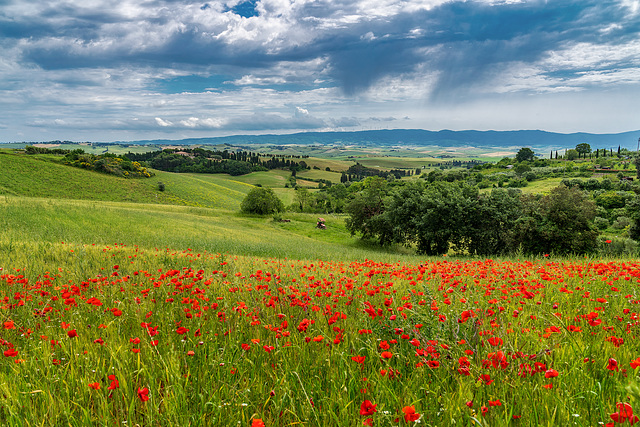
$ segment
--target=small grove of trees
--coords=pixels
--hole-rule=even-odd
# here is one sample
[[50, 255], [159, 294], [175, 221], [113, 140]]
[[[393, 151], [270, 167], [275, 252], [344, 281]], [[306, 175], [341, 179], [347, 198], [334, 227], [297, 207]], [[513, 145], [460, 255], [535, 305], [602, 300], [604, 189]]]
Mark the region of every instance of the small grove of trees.
[[586, 158], [587, 153], [588, 154], [592, 152], [590, 144], [586, 143], [581, 143], [577, 145], [575, 149], [583, 158]]
[[273, 191], [272, 189], [264, 187], [256, 187], [251, 189], [241, 203], [241, 212], [245, 213], [263, 215], [268, 215], [284, 211], [284, 206], [282, 202]]
[[63, 160], [64, 164], [72, 166], [109, 174], [127, 178], [148, 178], [154, 175], [143, 165], [136, 161], [132, 161], [125, 157], [119, 157], [114, 154], [108, 153], [96, 155], [86, 153], [82, 150], [73, 150], [66, 154]]
[[241, 151], [236, 152], [207, 150], [202, 148], [184, 148], [182, 149], [167, 149], [160, 151], [141, 153], [128, 153], [129, 159], [147, 162], [152, 168], [170, 172], [187, 173], [227, 173], [234, 176], [246, 174], [255, 171], [263, 171], [273, 169], [286, 169], [294, 172], [310, 168], [303, 159], [298, 162], [281, 155], [274, 155], [263, 161], [264, 154]]
[[546, 196], [524, 196], [516, 189], [495, 189], [489, 194], [480, 194], [477, 188], [465, 183], [436, 182], [430, 185], [420, 179], [389, 189], [382, 180], [373, 181], [347, 205], [346, 210], [349, 216], [345, 224], [352, 234], [360, 234], [365, 238], [376, 238], [381, 244], [396, 243], [415, 246], [418, 252], [430, 255], [447, 253], [451, 249], [459, 253], [490, 255], [521, 251], [528, 254], [551, 253], [588, 253], [596, 250], [598, 232], [593, 223], [596, 205], [579, 189], [559, 186]]

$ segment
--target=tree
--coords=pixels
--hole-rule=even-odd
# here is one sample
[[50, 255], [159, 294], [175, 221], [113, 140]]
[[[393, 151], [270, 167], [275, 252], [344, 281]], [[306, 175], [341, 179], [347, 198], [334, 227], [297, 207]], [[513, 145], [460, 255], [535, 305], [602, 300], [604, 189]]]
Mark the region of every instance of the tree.
[[456, 252], [463, 252], [467, 250], [469, 241], [468, 237], [473, 230], [474, 225], [470, 218], [477, 216], [478, 188], [459, 182], [452, 183], [439, 181], [425, 187], [423, 181], [417, 181], [400, 188], [390, 196], [384, 216], [387, 225], [387, 229], [391, 229], [391, 235], [394, 241], [407, 245], [415, 244], [418, 252], [430, 255], [446, 254], [451, 246]]
[[586, 143], [581, 143], [576, 146], [575, 150], [584, 158], [586, 158], [586, 155], [590, 153], [591, 149], [590, 144]]
[[635, 199], [627, 203], [627, 209], [630, 217], [633, 221], [629, 231], [629, 237], [637, 241], [640, 241], [640, 196], [636, 196]]
[[346, 227], [353, 236], [357, 233], [361, 233], [363, 239], [377, 237], [380, 243], [384, 245], [391, 241], [391, 236], [387, 226], [382, 215], [385, 209], [384, 197], [386, 196], [387, 182], [382, 177], [368, 177], [361, 183], [364, 189], [356, 194], [355, 198], [345, 207], [345, 211], [349, 216], [345, 221]]
[[256, 187], [251, 189], [241, 204], [241, 212], [262, 215], [267, 215], [284, 211], [284, 206], [282, 202], [275, 194], [272, 189], [264, 187]]
[[569, 149], [566, 154], [566, 159], [572, 161], [572, 160], [576, 160], [580, 156], [579, 152], [575, 149]]
[[306, 207], [307, 209], [312, 201], [312, 194], [305, 188], [301, 187], [297, 187], [295, 190], [294, 200], [294, 204], [300, 212], [304, 212]]
[[517, 162], [528, 161], [534, 161], [535, 159], [535, 153], [529, 148], [525, 147], [520, 149], [516, 155], [516, 160]]
[[514, 169], [514, 171], [517, 173], [515, 174], [521, 175], [527, 172], [531, 171], [531, 167], [526, 163], [522, 162], [524, 163], [519, 163]]
[[593, 252], [597, 247], [597, 237], [599, 233], [593, 223], [595, 217], [596, 207], [595, 203], [577, 187], [568, 187], [561, 185], [551, 190], [549, 195], [543, 197], [530, 195], [522, 197], [522, 213], [510, 231], [508, 238], [509, 246], [512, 252], [519, 249], [528, 254], [553, 253], [562, 254], [573, 254]]
[[636, 156], [634, 163], [635, 162], [637, 177], [638, 180], [640, 180], [640, 155]]

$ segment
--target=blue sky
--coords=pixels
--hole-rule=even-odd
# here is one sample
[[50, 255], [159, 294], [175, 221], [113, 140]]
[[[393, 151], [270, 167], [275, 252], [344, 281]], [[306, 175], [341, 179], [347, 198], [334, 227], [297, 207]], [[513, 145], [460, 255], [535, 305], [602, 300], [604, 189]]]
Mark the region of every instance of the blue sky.
[[640, 129], [640, 0], [567, 0], [549, 1], [487, 0], [465, 1], [421, 0], [296, 0], [204, 1], [172, 0], [0, 0], [0, 141], [90, 140], [99, 141], [216, 136], [243, 133], [289, 133], [299, 131], [385, 129], [395, 128], [504, 130], [537, 129], [567, 133], [574, 132], [612, 133]]

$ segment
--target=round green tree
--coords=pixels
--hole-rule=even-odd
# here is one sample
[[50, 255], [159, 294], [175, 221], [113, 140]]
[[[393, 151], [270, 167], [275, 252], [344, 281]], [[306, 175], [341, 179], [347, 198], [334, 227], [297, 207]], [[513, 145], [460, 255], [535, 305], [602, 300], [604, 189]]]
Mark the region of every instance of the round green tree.
[[284, 211], [284, 207], [283, 203], [275, 194], [272, 189], [263, 187], [256, 187], [251, 189], [241, 204], [241, 212], [262, 215], [266, 215]]
[[520, 149], [516, 155], [516, 160], [517, 162], [528, 161], [534, 161], [535, 159], [535, 155], [534, 151], [529, 148], [525, 147]]

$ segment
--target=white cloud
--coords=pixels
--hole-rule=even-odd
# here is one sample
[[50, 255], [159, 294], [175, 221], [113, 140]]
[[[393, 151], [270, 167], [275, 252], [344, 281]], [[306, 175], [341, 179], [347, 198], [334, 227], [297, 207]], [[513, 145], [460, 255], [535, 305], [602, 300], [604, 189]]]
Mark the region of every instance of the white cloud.
[[169, 121], [165, 120], [164, 120], [161, 118], [156, 117], [155, 120], [158, 125], [162, 127], [169, 127], [173, 126], [173, 123]]

